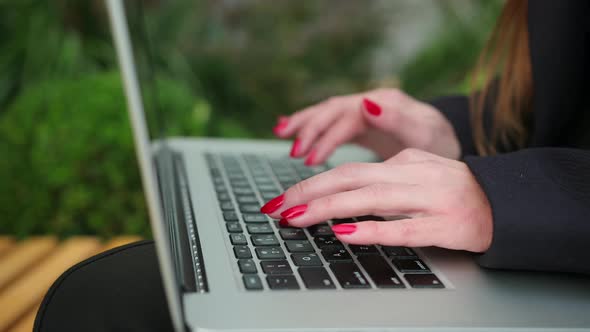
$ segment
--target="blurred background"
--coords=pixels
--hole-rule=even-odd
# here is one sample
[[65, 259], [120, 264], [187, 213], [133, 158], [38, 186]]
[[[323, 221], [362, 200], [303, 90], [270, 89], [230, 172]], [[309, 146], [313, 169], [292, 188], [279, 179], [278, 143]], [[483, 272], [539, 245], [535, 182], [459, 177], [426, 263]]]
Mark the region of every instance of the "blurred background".
[[[502, 1], [442, 0], [300, 0], [294, 1], [226, 0], [170, 1], [146, 0], [146, 20], [151, 36], [153, 58], [159, 74], [157, 88], [161, 104], [175, 124], [174, 134], [225, 137], [269, 138], [277, 117], [333, 95], [352, 93], [381, 86], [402, 88], [418, 98], [427, 99], [440, 95], [467, 92], [466, 78], [501, 9]], [[106, 239], [123, 233], [150, 237], [145, 207], [116, 59], [103, 1], [78, 1], [0, 0], [0, 233], [19, 238], [40, 234], [50, 234], [62, 237], [84, 234]]]

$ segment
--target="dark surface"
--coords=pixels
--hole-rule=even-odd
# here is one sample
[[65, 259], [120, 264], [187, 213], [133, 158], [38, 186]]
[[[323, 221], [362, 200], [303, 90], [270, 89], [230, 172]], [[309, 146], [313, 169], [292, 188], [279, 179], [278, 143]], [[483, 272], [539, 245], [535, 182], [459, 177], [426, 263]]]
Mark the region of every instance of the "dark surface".
[[432, 103], [444, 113], [454, 126], [460, 141], [465, 161], [481, 185], [491, 204], [494, 222], [494, 233], [492, 247], [478, 259], [483, 267], [495, 268], [590, 273], [590, 218], [590, 150], [590, 69], [590, 1], [565, 1], [537, 0], [529, 2], [529, 30], [534, 92], [533, 97], [533, 118], [530, 126], [529, 148], [522, 150], [490, 157], [477, 157], [471, 133], [467, 98], [458, 96], [437, 99]]
[[66, 271], [52, 286], [44, 298], [36, 319], [34, 331], [58, 331], [62, 332], [75, 331], [172, 331], [172, 327], [158, 267], [153, 241], [142, 241], [107, 251], [80, 263]]

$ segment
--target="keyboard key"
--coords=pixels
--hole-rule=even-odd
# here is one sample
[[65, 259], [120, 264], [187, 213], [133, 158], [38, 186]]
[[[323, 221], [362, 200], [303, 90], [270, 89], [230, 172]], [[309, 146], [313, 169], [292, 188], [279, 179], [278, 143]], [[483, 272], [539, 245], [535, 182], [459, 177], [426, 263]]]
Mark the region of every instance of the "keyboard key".
[[321, 249], [328, 246], [332, 246], [337, 245], [341, 246], [342, 244], [341, 243], [336, 237], [332, 236], [322, 236], [320, 237], [315, 237], [315, 242], [317, 246]]
[[228, 169], [227, 171], [229, 179], [232, 180], [246, 180], [246, 178], [243, 172], [235, 170], [232, 170]]
[[307, 267], [303, 268], [299, 268], [299, 273], [305, 285], [309, 289], [334, 289], [335, 286], [331, 278], [325, 268], [321, 267]]
[[370, 288], [370, 284], [363, 275], [358, 267], [355, 263], [351, 262], [345, 262], [341, 263], [336, 263], [330, 264], [330, 267], [337, 279], [341, 286], [346, 289], [355, 288]]
[[241, 273], [246, 274], [253, 274], [257, 273], [257, 270], [255, 262], [251, 259], [241, 259], [238, 261], [238, 265]]
[[267, 223], [263, 224], [251, 224], [247, 225], [247, 229], [250, 235], [251, 234], [273, 234], [274, 232], [273, 228]]
[[306, 240], [307, 238], [303, 230], [304, 229], [294, 228], [284, 228], [279, 230], [280, 235], [283, 240]]
[[326, 224], [320, 224], [316, 225], [313, 225], [307, 228], [310, 233], [313, 237], [326, 236], [333, 236], [334, 234], [330, 226]]
[[291, 275], [293, 272], [289, 264], [286, 260], [281, 260], [277, 261], [263, 261], [260, 263], [263, 270], [265, 274], [270, 275]]
[[430, 272], [430, 269], [426, 265], [426, 264], [419, 259], [394, 259], [393, 264], [403, 273]]
[[345, 218], [343, 219], [333, 219], [332, 222], [335, 226], [337, 224], [348, 223], [355, 223], [355, 220], [351, 218]]
[[252, 255], [250, 250], [249, 247], [245, 246], [234, 246], [233, 250], [236, 257], [236, 258], [241, 259], [247, 259], [252, 258]]
[[[267, 175], [265, 175], [265, 170], [262, 170], [258, 172], [252, 172], [253, 174], [257, 173], [260, 174], [264, 174], [262, 175], [255, 175], [254, 177], [254, 181], [259, 187], [260, 190], [260, 185], [264, 185], [273, 184], [273, 180]], [[276, 190], [276, 188], [272, 189], [270, 190]]]
[[243, 277], [243, 281], [246, 289], [249, 290], [262, 290], [263, 286], [261, 281], [258, 275], [244, 275]]
[[260, 184], [256, 187], [258, 187], [259, 191], [276, 191], [279, 189], [273, 184]]
[[298, 289], [300, 288], [294, 276], [290, 275], [291, 276], [267, 276], [267, 281], [271, 290], [291, 290]]
[[323, 266], [322, 262], [319, 257], [316, 253], [297, 253], [291, 255], [293, 261], [296, 266], [304, 267], [313, 266]]
[[372, 245], [349, 245], [349, 247], [354, 254], [358, 256], [361, 255], [379, 255], [379, 252], [378, 252], [376, 247]]
[[259, 204], [241, 204], [240, 207], [240, 211], [244, 213], [260, 212], [260, 208], [261, 208]]
[[219, 193], [227, 192], [226, 186], [223, 184], [215, 184], [215, 190], [218, 194]]
[[361, 216], [355, 218], [360, 222], [365, 221], [384, 221], [385, 219], [381, 217], [372, 215], [364, 215], [366, 216]]
[[433, 274], [407, 274], [403, 276], [413, 288], [444, 288], [444, 284]]
[[279, 247], [267, 247], [269, 248], [262, 247], [258, 247], [260, 248], [255, 248], [256, 253], [258, 258], [262, 260], [271, 259], [285, 259], [285, 256], [283, 250]]
[[239, 220], [238, 215], [235, 211], [225, 211], [227, 212], [223, 212], [223, 216], [225, 221], [237, 221]]
[[230, 184], [232, 188], [243, 188], [247, 189], [251, 188], [249, 183], [248, 181], [243, 179], [238, 179], [240, 180], [230, 180]]
[[281, 185], [285, 190], [293, 186], [298, 182], [296, 181], [284, 181], [279, 183], [281, 184]]
[[226, 225], [227, 231], [231, 233], [242, 233], [243, 230], [241, 225], [237, 222], [227, 222]]
[[274, 234], [262, 234], [260, 235], [255, 235], [251, 236], [251, 239], [255, 247], [256, 246], [275, 246], [279, 245], [279, 241], [278, 240]]
[[239, 233], [235, 233], [237, 234], [230, 234], [230, 239], [232, 244], [235, 245], [247, 245], [247, 243], [248, 243], [246, 238], [243, 234]]
[[305, 240], [301, 240], [297, 241], [295, 240], [291, 240], [289, 241], [285, 241], [285, 244], [289, 252], [293, 253], [304, 252], [313, 252], [315, 251], [313, 247], [309, 241]]
[[264, 223], [268, 222], [268, 218], [266, 215], [258, 213], [259, 214], [243, 214], [243, 218], [246, 223]]
[[280, 195], [280, 191], [276, 190], [277, 191], [261, 191], [261, 195], [264, 200], [267, 201], [272, 199]]
[[[234, 194], [237, 195], [253, 195], [254, 193], [252, 189], [251, 188], [247, 188], [235, 187], [233, 189]], [[247, 212], [246, 210], [245, 212]]]
[[218, 193], [217, 196], [219, 201], [227, 201], [231, 200], [231, 199], [230, 195], [226, 192], [222, 192], [224, 193]]
[[357, 257], [360, 263], [371, 278], [378, 288], [405, 288], [403, 283], [398, 276], [383, 257], [379, 255], [364, 255]]
[[236, 198], [237, 202], [240, 203], [258, 203], [258, 200], [256, 196], [252, 195], [238, 195]]
[[322, 254], [324, 258], [328, 261], [345, 261], [350, 260], [353, 258], [351, 256], [343, 246], [329, 246], [331, 247], [326, 247], [322, 248]]
[[386, 255], [392, 258], [408, 258], [410, 259], [414, 258], [418, 258], [417, 257], [416, 253], [411, 249], [406, 247], [386, 246], [381, 247], [386, 254]]
[[221, 201], [220, 204], [220, 208], [224, 211], [234, 211], [234, 206], [232, 202], [230, 201]]

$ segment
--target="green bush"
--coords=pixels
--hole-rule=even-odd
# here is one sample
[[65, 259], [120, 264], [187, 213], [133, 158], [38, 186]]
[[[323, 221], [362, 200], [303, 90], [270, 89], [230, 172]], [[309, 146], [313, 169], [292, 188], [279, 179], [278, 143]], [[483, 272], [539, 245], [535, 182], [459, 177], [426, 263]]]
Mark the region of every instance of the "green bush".
[[[22, 236], [37, 233], [51, 233], [65, 236], [73, 234], [95, 234], [106, 237], [117, 234], [128, 233], [148, 235], [149, 229], [141, 186], [123, 92], [118, 73], [111, 72], [91, 76], [77, 80], [59, 80], [40, 83], [25, 90], [0, 119], [0, 152], [2, 156], [0, 163], [0, 233], [9, 233]], [[169, 80], [160, 80], [156, 85], [160, 104], [167, 118], [184, 119], [173, 123], [172, 134], [203, 134], [208, 114], [208, 104], [194, 98], [188, 90]]]

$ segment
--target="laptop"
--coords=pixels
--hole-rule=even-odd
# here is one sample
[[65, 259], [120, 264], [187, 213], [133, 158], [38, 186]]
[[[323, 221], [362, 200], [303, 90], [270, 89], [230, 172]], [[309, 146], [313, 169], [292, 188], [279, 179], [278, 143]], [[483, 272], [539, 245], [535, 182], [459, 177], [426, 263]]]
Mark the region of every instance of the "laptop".
[[[380, 216], [356, 216], [343, 220], [332, 220], [304, 229], [284, 227], [258, 211], [262, 204], [296, 183], [328, 169], [327, 165], [309, 168], [288, 158], [289, 142], [274, 140], [218, 139], [202, 137], [166, 137], [163, 130], [148, 129], [146, 110], [144, 89], [155, 74], [140, 75], [137, 57], [146, 55], [148, 36], [130, 33], [129, 26], [142, 26], [141, 10], [143, 1], [106, 0], [125, 91], [139, 164], [168, 307], [176, 331], [475, 331], [590, 330], [590, 279], [577, 275], [486, 270], [476, 264], [472, 253], [432, 248], [416, 248], [373, 246], [353, 246], [338, 242], [329, 225], [362, 220], [378, 220]], [[376, 161], [375, 156], [359, 147], [344, 146], [327, 163], [334, 166], [351, 161]], [[159, 109], [158, 119], [164, 118], [166, 113]]]

